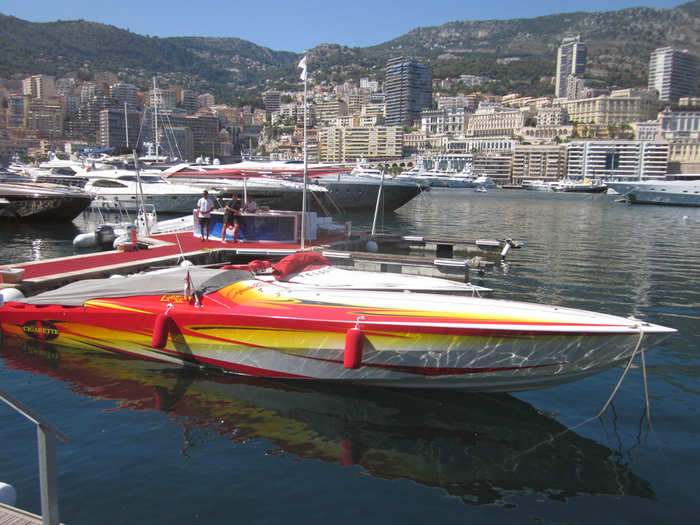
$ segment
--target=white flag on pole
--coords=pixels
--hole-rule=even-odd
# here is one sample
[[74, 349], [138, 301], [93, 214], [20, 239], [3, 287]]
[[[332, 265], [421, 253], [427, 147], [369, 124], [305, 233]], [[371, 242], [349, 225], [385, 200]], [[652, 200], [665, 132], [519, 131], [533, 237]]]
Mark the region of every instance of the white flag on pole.
[[302, 69], [302, 71], [300, 75], [300, 79], [306, 81], [307, 79], [307, 56], [305, 55], [300, 61], [297, 67]]

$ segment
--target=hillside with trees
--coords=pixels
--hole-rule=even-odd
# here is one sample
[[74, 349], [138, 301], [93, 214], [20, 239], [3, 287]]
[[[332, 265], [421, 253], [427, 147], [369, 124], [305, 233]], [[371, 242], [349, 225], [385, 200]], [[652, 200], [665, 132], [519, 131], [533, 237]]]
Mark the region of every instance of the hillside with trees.
[[[319, 45], [309, 51], [310, 73], [315, 82], [340, 82], [368, 77], [382, 81], [387, 58], [401, 54], [431, 65], [434, 78], [454, 78], [463, 73], [487, 76], [493, 81], [489, 88], [535, 95], [551, 93], [551, 86], [545, 79], [555, 74], [557, 47], [564, 37], [578, 35], [589, 46], [586, 77], [608, 87], [626, 87], [646, 85], [649, 55], [656, 47], [671, 46], [700, 55], [700, 0], [696, 0], [672, 9], [635, 8], [599, 13], [575, 12], [525, 19], [474, 21], [456, 21], [433, 27], [419, 27], [400, 37], [372, 47], [354, 48], [331, 43]], [[236, 38], [181, 37], [161, 38], [140, 35], [112, 26], [82, 20], [33, 23], [0, 14], [0, 76], [7, 78], [39, 73], [61, 76], [71, 73], [86, 74], [96, 71], [112, 71], [125, 80], [141, 85], [155, 73], [192, 89], [214, 92], [222, 102], [254, 98], [267, 88], [298, 88], [297, 53], [276, 51]]]

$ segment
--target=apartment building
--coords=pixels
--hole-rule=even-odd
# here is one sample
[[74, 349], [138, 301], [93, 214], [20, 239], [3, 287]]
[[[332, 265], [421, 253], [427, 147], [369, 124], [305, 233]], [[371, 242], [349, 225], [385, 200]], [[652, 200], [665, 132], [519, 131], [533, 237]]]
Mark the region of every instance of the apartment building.
[[36, 130], [42, 137], [51, 138], [63, 137], [65, 114], [65, 108], [63, 102], [63, 97], [58, 97], [54, 96], [47, 98], [33, 98], [28, 101], [26, 128]]
[[473, 168], [473, 172], [479, 176], [484, 175], [489, 177], [499, 184], [507, 184], [511, 183], [512, 154], [509, 152], [482, 152], [474, 153]]
[[35, 98], [46, 99], [55, 95], [55, 79], [53, 76], [40, 74], [28, 77], [24, 79], [22, 84], [23, 88], [23, 94]]
[[148, 96], [147, 105], [157, 107], [159, 111], [162, 109], [175, 109], [177, 102], [177, 94], [175, 90], [171, 88], [156, 88], [148, 91]]
[[371, 80], [368, 78], [360, 78], [360, 89], [365, 90], [371, 93], [377, 92], [379, 89], [379, 82], [376, 80]]
[[359, 159], [366, 159], [371, 161], [392, 159], [401, 157], [403, 152], [403, 129], [399, 126], [363, 126], [351, 127], [330, 126], [320, 128], [318, 141], [320, 162], [336, 163], [341, 162], [353, 162]]
[[346, 102], [336, 99], [331, 100], [323, 100], [316, 103], [314, 105], [316, 117], [319, 122], [324, 122], [329, 123], [333, 120], [339, 117], [348, 115], [348, 106]]
[[199, 107], [210, 107], [214, 105], [215, 103], [215, 96], [209, 93], [205, 93], [197, 96]]
[[437, 106], [438, 110], [463, 108], [467, 111], [473, 112], [478, 107], [479, 101], [479, 97], [476, 95], [459, 95], [455, 96], [441, 96], [437, 97]]
[[12, 95], [7, 98], [8, 107], [7, 114], [7, 128], [27, 128], [27, 116], [29, 97], [24, 95]]
[[386, 122], [386, 105], [383, 103], [366, 103], [361, 107], [360, 112], [360, 116], [376, 116], [381, 117], [382, 122]]
[[515, 145], [513, 152], [512, 177], [512, 183], [518, 184], [528, 180], [557, 180], [566, 176], [566, 147], [563, 145], [542, 146], [544, 145]]
[[660, 141], [656, 142], [644, 141], [576, 141], [569, 144], [567, 148], [567, 175], [572, 178], [598, 178], [606, 180], [641, 180], [666, 176], [669, 154], [669, 143]]
[[383, 116], [375, 115], [366, 116], [360, 115], [351, 115], [336, 118], [331, 121], [331, 125], [341, 127], [362, 127], [377, 126], [383, 124]]
[[109, 91], [110, 96], [121, 106], [126, 104], [129, 109], [135, 109], [137, 105], [137, 99], [138, 89], [135, 85], [123, 82], [119, 82], [110, 86]]
[[403, 139], [404, 144], [403, 149], [403, 156], [409, 156], [415, 154], [422, 154], [428, 150], [428, 144], [427, 135], [423, 130], [418, 130], [409, 133], [405, 133]]
[[485, 76], [481, 76], [469, 74], [462, 74], [459, 78], [462, 83], [470, 87], [479, 86], [489, 81], [489, 78]]

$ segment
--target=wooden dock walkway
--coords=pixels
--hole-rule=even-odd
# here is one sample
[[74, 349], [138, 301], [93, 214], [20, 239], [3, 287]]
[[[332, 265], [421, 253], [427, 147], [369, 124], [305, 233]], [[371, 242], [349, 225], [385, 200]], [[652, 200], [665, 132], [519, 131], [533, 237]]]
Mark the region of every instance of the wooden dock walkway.
[[14, 507], [0, 503], [0, 525], [34, 525], [43, 523], [42, 517]]

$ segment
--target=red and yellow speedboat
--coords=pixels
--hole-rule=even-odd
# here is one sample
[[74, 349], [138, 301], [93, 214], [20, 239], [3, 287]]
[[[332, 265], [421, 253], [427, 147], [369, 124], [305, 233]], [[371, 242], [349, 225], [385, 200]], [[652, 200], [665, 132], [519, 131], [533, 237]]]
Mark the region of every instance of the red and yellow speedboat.
[[247, 271], [210, 269], [191, 267], [118, 278], [81, 281], [36, 296], [4, 304], [0, 309], [0, 324], [4, 334], [49, 341], [62, 345], [128, 354], [134, 357], [209, 367], [255, 376], [354, 382], [390, 386], [452, 388], [480, 391], [514, 391], [544, 387], [573, 381], [607, 369], [627, 360], [641, 343], [648, 346], [673, 333], [674, 329], [599, 313], [522, 302], [436, 294], [310, 288], [282, 282], [261, 282]]

